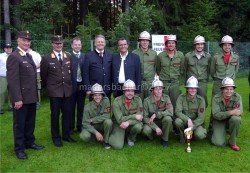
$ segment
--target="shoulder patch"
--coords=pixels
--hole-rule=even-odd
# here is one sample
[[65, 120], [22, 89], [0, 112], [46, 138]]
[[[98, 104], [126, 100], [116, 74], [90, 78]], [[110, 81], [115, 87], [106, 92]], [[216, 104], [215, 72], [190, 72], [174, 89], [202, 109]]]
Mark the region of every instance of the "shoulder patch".
[[235, 107], [238, 108], [240, 107], [240, 103], [236, 103]]
[[200, 108], [200, 113], [203, 113], [204, 112], [204, 108]]

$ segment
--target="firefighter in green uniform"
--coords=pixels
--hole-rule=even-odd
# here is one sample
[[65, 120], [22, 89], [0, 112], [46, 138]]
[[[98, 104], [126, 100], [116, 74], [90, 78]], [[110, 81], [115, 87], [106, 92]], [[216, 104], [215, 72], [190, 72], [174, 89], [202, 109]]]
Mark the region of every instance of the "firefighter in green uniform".
[[211, 140], [212, 143], [217, 146], [223, 146], [225, 145], [225, 141], [227, 130], [228, 128], [228, 132], [230, 136], [228, 143], [228, 146], [232, 149], [236, 151], [240, 150], [236, 143], [236, 139], [240, 128], [241, 122], [241, 116], [243, 112], [243, 110], [242, 99], [240, 95], [234, 92], [235, 87], [234, 82], [231, 78], [227, 77], [223, 79], [221, 88], [221, 92], [217, 94], [213, 97], [212, 104], [213, 126], [213, 134]]
[[143, 121], [144, 123], [142, 133], [149, 138], [150, 141], [153, 140], [153, 132], [155, 132], [157, 136], [158, 135], [162, 135], [161, 144], [162, 146], [167, 147], [168, 145], [169, 132], [172, 125], [173, 108], [172, 104], [168, 95], [163, 94], [163, 89], [164, 89], [162, 81], [161, 81], [157, 79], [152, 82], [152, 88], [151, 86], [150, 90], [152, 93], [152, 95], [146, 98], [144, 101]]
[[129, 134], [128, 135], [127, 139], [128, 143], [129, 146], [133, 146], [135, 141], [136, 141], [137, 134], [141, 133], [143, 122], [142, 124], [143, 114], [143, 110], [141, 98], [135, 95], [136, 86], [134, 82], [132, 80], [128, 79], [128, 80], [124, 82], [123, 89], [123, 95], [120, 96], [116, 98], [115, 99], [113, 103], [112, 108], [113, 115], [112, 119], [114, 123], [112, 132], [109, 139], [109, 144], [115, 149], [122, 149], [124, 144], [125, 133]]
[[151, 95], [151, 94], [149, 90], [151, 83], [154, 79], [156, 71], [155, 63], [157, 56], [157, 54], [155, 50], [149, 49], [149, 44], [151, 41], [150, 35], [147, 31], [143, 31], [140, 35], [138, 39], [138, 41], [140, 44], [140, 48], [133, 51], [135, 54], [139, 55], [141, 64], [141, 72], [142, 78], [141, 76], [142, 81], [141, 92], [140, 96], [142, 100], [143, 103], [144, 99]]
[[[105, 96], [105, 94], [101, 85], [97, 84], [94, 84], [91, 89], [91, 93], [93, 100], [86, 105], [84, 109], [83, 122], [82, 120], [83, 128], [80, 134], [80, 138], [84, 141], [87, 142], [91, 141], [95, 141], [95, 137], [98, 141], [102, 141], [105, 149], [109, 149], [111, 147], [108, 142], [110, 133], [111, 133], [113, 125], [113, 123], [110, 117], [110, 103], [109, 99]], [[105, 133], [102, 135], [101, 131]]]
[[191, 76], [187, 81], [185, 88], [186, 88], [187, 93], [179, 96], [176, 104], [176, 108], [175, 112], [177, 117], [175, 121], [175, 126], [179, 129], [180, 133], [180, 143], [185, 143], [184, 130], [184, 129], [188, 128], [192, 128], [193, 129], [193, 133], [195, 138], [201, 140], [205, 138], [207, 134], [207, 132], [205, 128], [204, 129], [205, 111], [205, 102], [204, 98], [198, 95], [197, 94], [197, 89], [199, 88], [198, 84], [198, 80], [195, 77]]
[[209, 77], [210, 72], [209, 71], [210, 69], [211, 55], [205, 52], [204, 51], [205, 39], [203, 36], [197, 35], [194, 40], [194, 44], [195, 50], [186, 54], [185, 57], [185, 61], [184, 61], [186, 73], [185, 77], [185, 81], [192, 76], [195, 76], [193, 77], [197, 78], [199, 87], [197, 90], [197, 94], [203, 97], [206, 103], [206, 108], [208, 104], [207, 97], [207, 84]]
[[[222, 52], [218, 54], [216, 53], [211, 59], [210, 73], [214, 81], [212, 92], [212, 98], [217, 94], [221, 92], [220, 88], [222, 80], [226, 77], [231, 77], [234, 81], [239, 68], [239, 57], [236, 53], [232, 52], [232, 49], [234, 45], [232, 37], [231, 37], [227, 35], [222, 38], [220, 44], [218, 45], [222, 48]], [[210, 136], [212, 133], [212, 114], [210, 118], [209, 132]]]
[[[176, 50], [177, 41], [176, 39], [176, 35], [169, 35], [165, 43], [166, 47], [167, 45], [167, 50], [158, 54], [156, 62], [156, 72], [159, 76], [159, 79], [164, 82], [163, 83], [165, 87], [164, 94], [170, 96], [171, 101], [173, 105], [174, 110], [175, 110], [176, 104], [177, 99], [180, 93], [179, 92], [179, 77], [184, 74], [184, 56], [182, 52]], [[177, 136], [179, 133], [174, 126], [173, 130]], [[176, 117], [174, 114], [174, 118]]]

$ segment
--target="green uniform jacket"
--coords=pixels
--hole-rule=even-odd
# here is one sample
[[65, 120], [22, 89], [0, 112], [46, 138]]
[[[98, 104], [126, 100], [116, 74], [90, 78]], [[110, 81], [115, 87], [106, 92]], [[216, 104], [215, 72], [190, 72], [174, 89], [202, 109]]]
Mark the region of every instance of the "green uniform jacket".
[[130, 125], [134, 125], [140, 122], [141, 121], [136, 120], [136, 115], [139, 114], [143, 116], [143, 110], [141, 98], [135, 95], [133, 98], [129, 107], [126, 104], [124, 99], [124, 95], [123, 95], [116, 98], [115, 99], [113, 103], [112, 110], [114, 116], [113, 117], [113, 121], [118, 123], [119, 124], [128, 121]]
[[92, 119], [92, 124], [96, 124], [101, 123], [105, 120], [108, 119], [110, 119], [110, 103], [108, 98], [107, 97], [103, 97], [102, 101], [101, 101], [99, 106], [96, 106], [94, 103], [94, 101], [89, 102], [84, 108], [84, 112], [82, 124], [83, 124], [83, 128], [90, 132], [90, 133], [94, 134], [98, 131], [91, 125], [90, 120], [91, 117]]
[[242, 114], [243, 112], [243, 110], [242, 99], [240, 95], [236, 93], [233, 93], [233, 94], [228, 102], [228, 104], [225, 103], [222, 92], [217, 94], [213, 97], [212, 104], [212, 110], [213, 118], [217, 120], [222, 120], [230, 118], [230, 111], [234, 109], [237, 109], [241, 111]]
[[194, 127], [192, 128], [197, 129], [195, 128], [203, 124], [205, 119], [205, 101], [201, 96], [197, 95], [191, 100], [188, 96], [187, 94], [183, 94], [178, 97], [176, 105], [176, 111], [175, 109], [176, 116], [185, 122], [185, 123], [190, 119], [192, 120]]
[[175, 51], [175, 54], [172, 60], [169, 58], [168, 53], [167, 51], [163, 51], [165, 52], [161, 52], [157, 57], [156, 64], [156, 71], [159, 76], [159, 79], [162, 80], [178, 80], [181, 74], [182, 75], [184, 72], [184, 57], [183, 53], [179, 51]]
[[157, 52], [151, 49], [147, 49], [149, 50], [145, 53], [143, 52], [141, 48], [137, 49], [132, 52], [136, 54], [140, 57], [141, 66], [142, 80], [146, 81], [147, 80], [152, 81], [154, 79], [156, 71], [156, 64]]
[[144, 123], [149, 125], [152, 129], [156, 130], [156, 129], [158, 126], [154, 123], [150, 125], [148, 123], [149, 120], [152, 115], [156, 112], [158, 112], [157, 116], [156, 118], [160, 119], [166, 117], [164, 116], [168, 116], [172, 117], [173, 115], [173, 108], [172, 104], [168, 95], [163, 94], [160, 100], [160, 103], [157, 105], [153, 95], [148, 97], [144, 100], [144, 110], [143, 114], [144, 116], [143, 121]]
[[227, 66], [227, 64], [226, 64], [223, 53], [215, 54], [211, 59], [211, 63], [210, 72], [213, 79], [218, 79], [222, 80], [226, 77], [229, 77], [233, 79], [234, 80], [238, 71], [239, 67], [239, 56], [236, 54], [232, 52], [231, 53], [230, 58]]
[[185, 56], [185, 62], [186, 76], [185, 74], [186, 79], [185, 81], [192, 76], [193, 76], [199, 80], [208, 80], [209, 76], [210, 67], [211, 61], [211, 55], [205, 52], [204, 51], [202, 55], [200, 60], [196, 56], [195, 51], [194, 51], [187, 53]]

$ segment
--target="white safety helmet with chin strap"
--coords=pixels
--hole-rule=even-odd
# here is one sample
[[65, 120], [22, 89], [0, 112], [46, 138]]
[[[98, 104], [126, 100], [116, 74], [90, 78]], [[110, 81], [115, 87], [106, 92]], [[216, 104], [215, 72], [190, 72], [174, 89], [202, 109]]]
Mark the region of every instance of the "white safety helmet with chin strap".
[[136, 90], [136, 86], [134, 82], [131, 80], [129, 79], [125, 81], [123, 86], [123, 90]]
[[166, 42], [165, 40], [165, 45], [167, 45], [167, 42], [170, 41], [175, 41], [176, 45], [177, 43], [177, 39], [176, 35], [175, 35], [169, 34], [171, 35], [168, 35]]
[[142, 32], [141, 32], [139, 37], [138, 40], [138, 41], [143, 40], [147, 40], [151, 41], [151, 40], [149, 32], [145, 31], [144, 31]]
[[205, 43], [205, 38], [203, 36], [197, 35], [194, 40], [194, 44]]
[[163, 82], [158, 79], [155, 79], [152, 83], [152, 85], [150, 89], [151, 92], [155, 87], [162, 87], [163, 89], [166, 87], [163, 86]]
[[105, 95], [104, 91], [103, 90], [102, 86], [96, 83], [97, 84], [94, 84], [91, 88], [91, 94], [101, 94]]
[[234, 83], [233, 79], [232, 79], [228, 77], [227, 77], [222, 80], [222, 84], [221, 89], [227, 87], [232, 87], [236, 88], [236, 85], [235, 87]]
[[198, 84], [198, 80], [193, 76], [189, 77], [191, 78], [187, 78], [189, 79], [187, 80], [185, 88], [199, 88]]
[[222, 45], [228, 43], [226, 44], [231, 44], [233, 48], [233, 45], [234, 47], [233, 38], [231, 36], [227, 35], [222, 38], [220, 43], [219, 46], [222, 47]]

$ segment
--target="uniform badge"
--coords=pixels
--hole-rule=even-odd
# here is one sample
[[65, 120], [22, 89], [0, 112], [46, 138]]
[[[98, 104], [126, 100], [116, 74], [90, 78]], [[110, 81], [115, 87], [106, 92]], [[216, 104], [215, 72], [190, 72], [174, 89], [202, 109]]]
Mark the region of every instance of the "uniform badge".
[[19, 51], [19, 54], [22, 56], [24, 56], [24, 53], [21, 51]]
[[203, 113], [204, 112], [204, 108], [200, 108], [200, 113]]
[[72, 62], [68, 61], [64, 64], [70, 64]]
[[235, 107], [238, 108], [240, 107], [240, 103], [237, 103]]
[[65, 52], [64, 54], [64, 58], [67, 58], [67, 56]]
[[167, 105], [168, 109], [174, 108], [173, 107], [171, 103], [167, 103]]
[[107, 112], [110, 113], [110, 106], [107, 106], [106, 109]]
[[51, 53], [51, 58], [55, 58], [55, 57], [54, 53]]
[[140, 112], [144, 111], [143, 110], [143, 107], [140, 107]]

